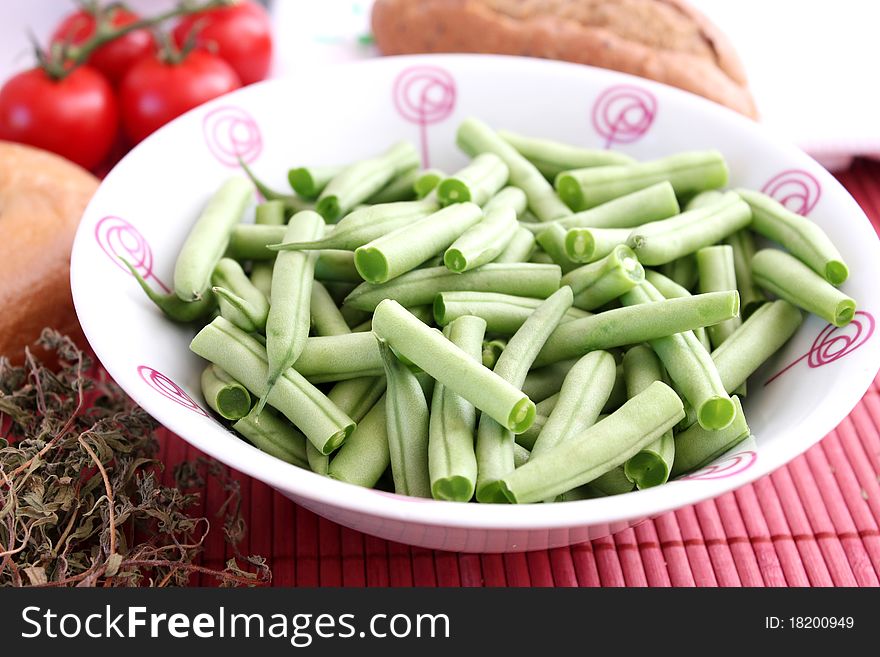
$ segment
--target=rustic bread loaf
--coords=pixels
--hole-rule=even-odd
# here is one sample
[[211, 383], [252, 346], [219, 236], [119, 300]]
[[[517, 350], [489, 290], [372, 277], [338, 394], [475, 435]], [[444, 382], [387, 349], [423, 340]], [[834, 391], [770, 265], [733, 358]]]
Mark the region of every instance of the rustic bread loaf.
[[710, 21], [682, 0], [376, 0], [372, 16], [373, 30], [378, 47], [383, 54], [442, 52], [500, 53], [557, 59], [609, 68], [652, 79], [702, 95], [751, 117], [757, 114], [740, 61], [727, 39]]
[[58, 156], [31, 147], [0, 141], [0, 355], [8, 357], [14, 362], [22, 362], [25, 347], [33, 344], [44, 327], [55, 328], [84, 342], [73, 307], [69, 278], [70, 255], [73, 238], [82, 213], [98, 185], [96, 178], [76, 165]]

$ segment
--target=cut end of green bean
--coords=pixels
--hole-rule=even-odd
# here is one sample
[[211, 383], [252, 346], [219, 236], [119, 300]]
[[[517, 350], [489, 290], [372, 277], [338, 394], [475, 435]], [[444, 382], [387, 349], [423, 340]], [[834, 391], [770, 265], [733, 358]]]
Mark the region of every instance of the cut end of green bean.
[[458, 273], [464, 272], [467, 268], [468, 263], [463, 253], [459, 249], [448, 248], [444, 255], [444, 263], [449, 270]]
[[736, 409], [735, 405], [731, 399], [727, 397], [713, 397], [704, 402], [700, 407], [697, 414], [697, 419], [702, 428], [712, 430], [720, 430], [730, 425], [736, 415]]
[[443, 205], [466, 202], [471, 200], [471, 194], [469, 186], [460, 180], [453, 178], [448, 178], [440, 182], [437, 188], [437, 195]]
[[564, 203], [572, 210], [576, 212], [586, 209], [586, 201], [580, 183], [573, 177], [563, 173], [558, 176], [556, 180], [556, 189], [559, 196]]
[[630, 458], [626, 463], [624, 467], [625, 476], [637, 486], [639, 490], [664, 484], [668, 480], [670, 472], [669, 467], [662, 458], [658, 458], [655, 454], [648, 453], [643, 451]]
[[595, 250], [595, 240], [589, 229], [576, 229], [568, 231], [565, 240], [565, 249], [572, 259], [578, 262], [587, 261], [591, 259]]
[[318, 195], [318, 191], [316, 188], [315, 182], [310, 170], [304, 167], [292, 169], [288, 172], [288, 180], [291, 187], [297, 194], [306, 198], [312, 198]]
[[334, 195], [330, 195], [323, 198], [318, 201], [314, 209], [328, 222], [335, 222], [340, 218], [341, 212], [341, 208], [338, 197]]
[[250, 410], [250, 395], [244, 387], [236, 386], [231, 386], [221, 390], [218, 394], [217, 399], [217, 404], [220, 414], [225, 418], [229, 420], [237, 420], [246, 416]]
[[383, 253], [379, 249], [360, 247], [355, 252], [355, 266], [358, 272], [365, 281], [374, 284], [378, 284], [386, 282], [388, 278], [389, 269], [387, 260]]
[[504, 482], [499, 480], [490, 482], [479, 488], [476, 493], [477, 499], [479, 503], [501, 504], [514, 503], [515, 499]]
[[849, 273], [848, 268], [844, 262], [835, 260], [827, 263], [825, 271], [825, 277], [832, 285], [839, 285], [847, 280]]
[[514, 405], [508, 419], [507, 428], [515, 434], [524, 433], [534, 421], [536, 413], [535, 404], [526, 396]]
[[354, 430], [356, 425], [353, 423], [344, 429], [331, 436], [325, 445], [322, 451], [323, 455], [328, 455], [340, 447]]
[[839, 302], [836, 309], [834, 325], [838, 327], [843, 327], [849, 324], [855, 316], [856, 304], [853, 299], [844, 299]]
[[432, 497], [437, 500], [460, 502], [469, 502], [473, 496], [474, 492], [474, 482], [467, 477], [461, 476], [451, 476], [434, 481], [432, 488]]

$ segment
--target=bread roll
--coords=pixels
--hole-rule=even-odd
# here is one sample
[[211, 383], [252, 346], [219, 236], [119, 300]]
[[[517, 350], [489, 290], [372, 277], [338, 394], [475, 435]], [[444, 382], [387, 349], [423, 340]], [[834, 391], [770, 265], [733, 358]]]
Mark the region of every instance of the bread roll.
[[376, 0], [372, 15], [373, 30], [378, 47], [383, 54], [446, 52], [496, 53], [557, 59], [609, 68], [652, 79], [702, 95], [750, 117], [757, 115], [741, 64], [734, 50], [723, 34], [701, 14], [682, 0]]
[[15, 363], [22, 362], [25, 346], [32, 345], [44, 327], [50, 327], [66, 333], [84, 343], [73, 307], [69, 279], [70, 252], [75, 231], [85, 207], [98, 186], [98, 180], [84, 169], [56, 155], [27, 146], [0, 141], [0, 355], [7, 356]]

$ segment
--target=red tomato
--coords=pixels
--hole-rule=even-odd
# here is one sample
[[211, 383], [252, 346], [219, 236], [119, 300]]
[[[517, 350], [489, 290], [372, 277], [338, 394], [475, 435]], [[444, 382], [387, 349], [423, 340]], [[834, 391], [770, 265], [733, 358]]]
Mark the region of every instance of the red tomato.
[[93, 168], [105, 158], [114, 142], [118, 125], [118, 109], [111, 86], [101, 74], [87, 66], [80, 66], [61, 80], [54, 80], [38, 67], [18, 74], [8, 80], [0, 90], [0, 139], [28, 144], [57, 153], [89, 169]]
[[[88, 60], [91, 65], [103, 73], [114, 85], [119, 83], [126, 72], [134, 63], [155, 50], [155, 41], [151, 32], [146, 29], [140, 29], [121, 36], [95, 50]], [[51, 38], [51, 43], [70, 43], [77, 46], [94, 36], [96, 22], [94, 17], [88, 10], [80, 10], [69, 15], [58, 25]], [[125, 26], [139, 20], [140, 16], [120, 6], [108, 8], [111, 25], [117, 28]]]
[[264, 79], [270, 68], [272, 56], [272, 41], [270, 20], [264, 8], [250, 0], [245, 0], [237, 4], [184, 16], [172, 32], [176, 43], [180, 48], [195, 28], [197, 46], [215, 53], [231, 65], [245, 85]]
[[127, 135], [133, 142], [138, 142], [172, 119], [209, 100], [240, 87], [241, 83], [234, 70], [223, 60], [207, 52], [192, 51], [180, 63], [167, 63], [156, 57], [146, 58], [134, 65], [124, 78], [119, 89], [119, 98], [123, 125]]

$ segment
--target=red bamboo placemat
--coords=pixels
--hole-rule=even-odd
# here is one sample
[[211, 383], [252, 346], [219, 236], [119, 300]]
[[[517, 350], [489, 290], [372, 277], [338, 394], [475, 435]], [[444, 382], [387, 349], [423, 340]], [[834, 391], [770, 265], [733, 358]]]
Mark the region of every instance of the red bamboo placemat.
[[[505, 555], [458, 554], [415, 548], [378, 539], [337, 525], [299, 507], [260, 482], [240, 474], [233, 475], [241, 484], [248, 533], [240, 548], [244, 554], [261, 554], [268, 559], [277, 586], [879, 586], [880, 578], [880, 376], [854, 410], [833, 432], [802, 456], [757, 482], [715, 499], [678, 510], [606, 538], [566, 548]], [[838, 176], [880, 231], [880, 164], [860, 161]], [[165, 430], [160, 437], [167, 476], [182, 459], [199, 457], [199, 452]], [[210, 533], [202, 562], [207, 566], [220, 569], [231, 555], [218, 529]], [[212, 517], [226, 497], [219, 484], [209, 482], [202, 494], [202, 511]], [[209, 578], [197, 583], [213, 584]]]

